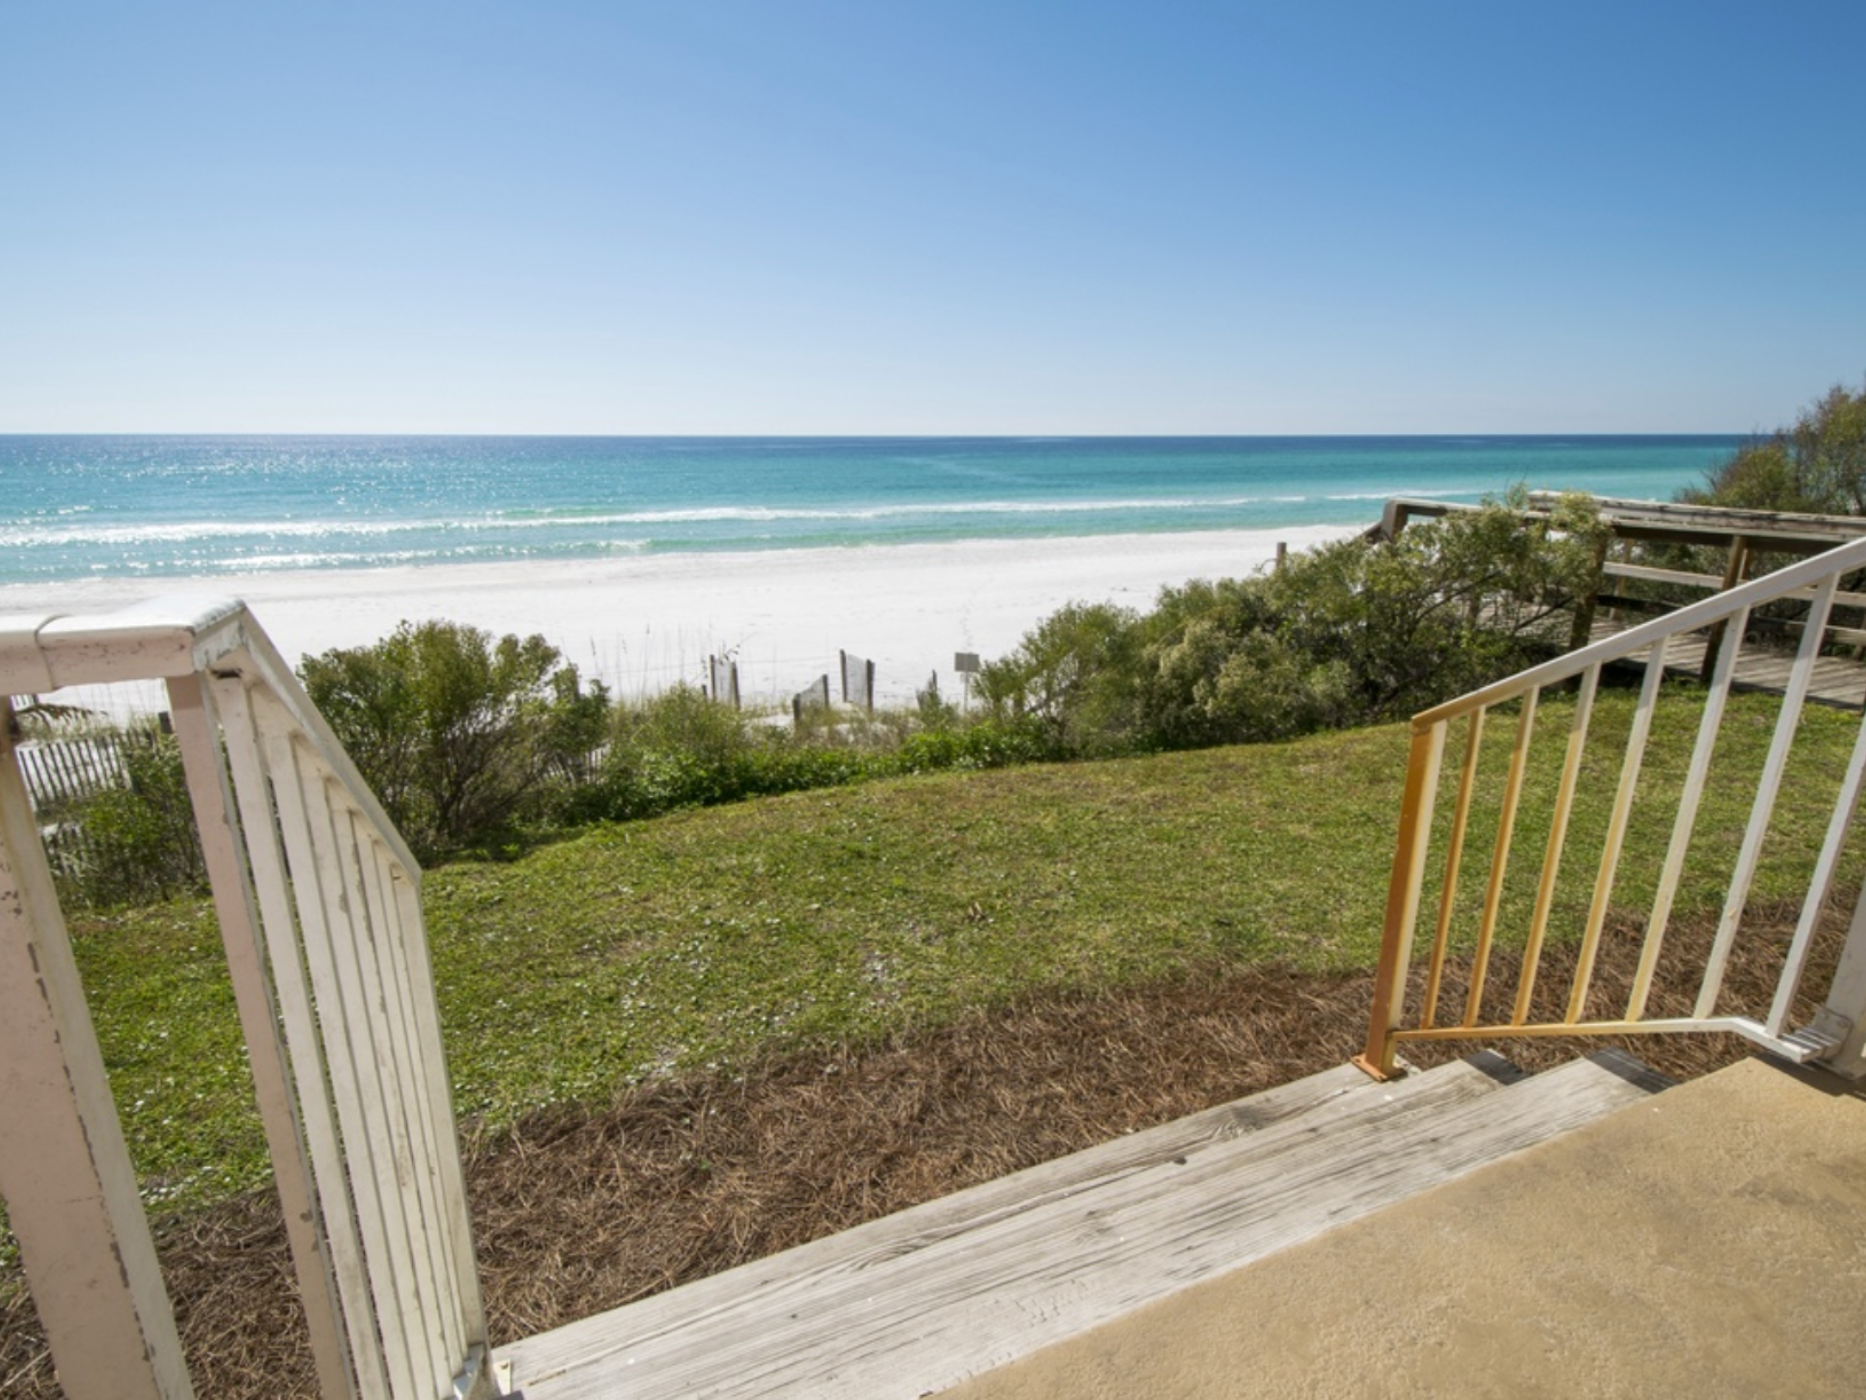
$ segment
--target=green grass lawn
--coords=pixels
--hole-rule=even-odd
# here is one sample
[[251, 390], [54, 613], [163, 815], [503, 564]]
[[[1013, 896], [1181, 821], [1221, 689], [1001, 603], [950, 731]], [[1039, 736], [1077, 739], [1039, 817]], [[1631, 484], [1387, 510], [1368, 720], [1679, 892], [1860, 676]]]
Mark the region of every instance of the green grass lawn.
[[[564, 1101], [600, 1102], [644, 1076], [725, 1065], [835, 1040], [858, 1041], [934, 1025], [1038, 991], [1137, 984], [1195, 966], [1283, 958], [1310, 970], [1367, 967], [1377, 952], [1407, 746], [1406, 729], [1393, 726], [1266, 745], [1094, 763], [926, 776], [768, 799], [589, 831], [505, 864], [457, 864], [430, 871], [423, 887], [457, 1108], [493, 1130], [533, 1107]], [[73, 919], [74, 938], [130, 1138], [151, 1201], [185, 1205], [259, 1182], [266, 1164], [213, 918], [204, 900]], [[1734, 700], [1680, 907], [1702, 906], [1722, 893], [1776, 709], [1772, 698]], [[1810, 710], [1759, 892], [1789, 894], [1804, 883], [1858, 719]], [[1554, 937], [1569, 936], [1585, 904], [1631, 708], [1630, 694], [1603, 694], [1595, 723], [1602, 741], [1583, 781], [1570, 847], [1575, 889], [1563, 894]], [[1506, 900], [1506, 940], [1525, 925], [1572, 702], [1546, 700]], [[1700, 710], [1688, 690], [1661, 707], [1640, 810], [1677, 790]], [[1636, 821], [1620, 887], [1630, 908], [1649, 896], [1664, 849], [1664, 823]], [[1500, 778], [1477, 810], [1461, 893], [1467, 908], [1484, 883]], [[1499, 715], [1487, 739], [1485, 770], [1501, 775], [1513, 719]], [[1440, 828], [1449, 814], [1462, 740], [1448, 746]]]

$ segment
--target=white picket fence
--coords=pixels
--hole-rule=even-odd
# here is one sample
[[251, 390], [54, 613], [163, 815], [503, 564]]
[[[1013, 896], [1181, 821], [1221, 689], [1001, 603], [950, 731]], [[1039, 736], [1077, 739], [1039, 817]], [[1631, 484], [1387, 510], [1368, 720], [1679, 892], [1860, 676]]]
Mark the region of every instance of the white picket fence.
[[[270, 641], [240, 603], [149, 608], [97, 618], [0, 618], [0, 697], [152, 678], [164, 681], [199, 827], [311, 1340], [320, 1394], [328, 1400], [482, 1400], [497, 1393], [487, 1366], [486, 1331], [418, 892], [419, 868]], [[194, 1393], [12, 739], [0, 737], [0, 1189], [62, 1384], [71, 1397], [185, 1397]], [[0, 730], [12, 731], [10, 701], [0, 699]]]

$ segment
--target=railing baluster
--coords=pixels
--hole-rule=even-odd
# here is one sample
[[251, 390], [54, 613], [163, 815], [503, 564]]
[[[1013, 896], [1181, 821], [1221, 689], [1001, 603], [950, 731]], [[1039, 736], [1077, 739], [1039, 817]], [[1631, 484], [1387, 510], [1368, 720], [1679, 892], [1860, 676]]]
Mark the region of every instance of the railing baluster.
[[1814, 933], [1833, 886], [1838, 863], [1866, 777], [1866, 719], [1858, 732], [1791, 944], [1784, 962], [1765, 1027], [1770, 1035], [1780, 1035], [1787, 1024], [1811, 948]]
[[240, 807], [282, 1023], [295, 1079], [334, 1272], [343, 1304], [344, 1322], [363, 1400], [386, 1400], [390, 1390], [364, 1258], [357, 1205], [338, 1127], [338, 1110], [298, 932], [292, 886], [281, 842], [282, 817], [271, 778], [268, 745], [260, 730], [262, 714], [272, 727], [289, 727], [290, 720], [263, 695], [251, 694], [240, 677], [214, 681], [214, 692], [226, 736], [229, 763]]
[[1381, 960], [1376, 976], [1374, 1007], [1366, 1049], [1359, 1063], [1377, 1078], [1389, 1078], [1394, 1070], [1391, 1033], [1402, 1020], [1411, 952], [1447, 724], [1441, 722], [1414, 731], [1410, 748], [1397, 851], [1391, 874]]
[[264, 736], [269, 768], [278, 798], [280, 824], [293, 874], [293, 887], [343, 1139], [344, 1154], [364, 1247], [364, 1259], [392, 1393], [399, 1398], [417, 1393], [402, 1295], [391, 1238], [392, 1224], [384, 1196], [395, 1175], [386, 1158], [389, 1145], [362, 1086], [375, 1077], [367, 1007], [356, 997], [352, 977], [338, 959], [344, 947], [341, 912], [326, 886], [329, 870], [314, 842], [310, 794], [290, 729], [272, 733], [269, 725]]
[[1598, 663], [1583, 672], [1562, 769], [1531, 922], [1522, 957], [1519, 979], [1511, 1023], [1519, 1025], [1527, 1021], [1553, 901], [1554, 894], [1595, 698], [1597, 694], [1600, 669]]
[[1475, 1026], [1477, 1022], [1498, 920], [1516, 816], [1522, 790], [1540, 690], [1532, 689], [1523, 694], [1513, 749], [1508, 772], [1477, 945], [1474, 951], [1463, 1022], [1464, 1026]]
[[421, 1012], [425, 984], [418, 975], [413, 946], [423, 938], [419, 924], [410, 929], [396, 895], [396, 864], [381, 842], [370, 842], [372, 908], [381, 908], [382, 925], [388, 932], [402, 980], [402, 1006], [409, 1057], [404, 1078], [419, 1128], [425, 1167], [421, 1182], [424, 1203], [434, 1224], [430, 1245], [445, 1292], [445, 1320], [451, 1355], [463, 1357], [476, 1340], [467, 1334], [469, 1310], [465, 1307], [462, 1274], [473, 1267], [470, 1249], [464, 1260], [459, 1256], [451, 1229], [445, 1161], [457, 1155], [450, 1101], [435, 1103], [428, 1045], [424, 1037]]
[[355, 1395], [353, 1370], [340, 1318], [342, 1309], [316, 1201], [312, 1164], [301, 1126], [300, 1100], [288, 1071], [279, 1008], [261, 934], [257, 899], [241, 835], [235, 826], [227, 770], [223, 762], [211, 699], [197, 674], [168, 680], [173, 728], [181, 753], [248, 1053], [248, 1058], [304, 1310], [321, 1394], [329, 1400]]
[[1453, 823], [1449, 836], [1445, 872], [1441, 892], [1439, 913], [1422, 1007], [1422, 1026], [1429, 1027], [1435, 1024], [1454, 908], [1456, 887], [1460, 869], [1470, 806], [1474, 789], [1484, 721], [1486, 711], [1481, 708], [1472, 712], [1467, 729], [1466, 744]]
[[443, 1351], [442, 1303], [432, 1268], [428, 1266], [429, 1230], [420, 1190], [421, 1168], [416, 1132], [404, 1087], [404, 1070], [408, 1063], [394, 962], [366, 888], [352, 810], [343, 799], [340, 786], [326, 776], [318, 764], [323, 814], [329, 825], [331, 884], [341, 889], [356, 965], [358, 990], [371, 1006], [370, 1031], [376, 1057], [380, 1122], [387, 1130], [395, 1176], [391, 1216], [401, 1221], [401, 1233], [392, 1236], [405, 1297], [410, 1301], [409, 1328], [426, 1358], [416, 1371], [430, 1386], [451, 1376], [451, 1366]]
[[303, 744], [291, 744], [306, 805], [305, 814], [314, 862], [312, 869], [322, 893], [338, 989], [357, 1060], [361, 1120], [370, 1139], [376, 1201], [383, 1225], [380, 1253], [370, 1261], [378, 1279], [378, 1313], [395, 1317], [401, 1338], [392, 1349], [391, 1362], [404, 1364], [411, 1373], [410, 1394], [426, 1393], [431, 1379], [423, 1360], [432, 1335], [415, 1259], [414, 1228], [409, 1219], [405, 1188], [413, 1167], [402, 1127], [393, 1053], [384, 1022], [381, 990], [374, 973], [371, 934], [359, 895], [348, 882], [326, 772]]
[[385, 894], [399, 913], [396, 924], [402, 935], [416, 994], [411, 1000], [427, 1083], [427, 1096], [434, 1109], [440, 1157], [439, 1185], [461, 1311], [469, 1350], [487, 1346], [483, 1301], [476, 1264], [449, 1082], [442, 1045], [434, 979], [414, 870], [388, 854], [386, 847], [380, 856], [388, 879]]
[[1697, 817], [1747, 626], [1749, 610], [1743, 607], [1732, 616], [1725, 643], [1720, 649], [1700, 722], [1654, 900], [1642, 943], [1641, 954], [1624, 1018], [1632, 1023], [1643, 1019]]
[[1630, 816], [1660, 688], [1664, 676], [1667, 639], [1658, 640], [1647, 655], [1646, 671], [1629, 733], [1619, 781], [1574, 976], [1565, 1019], [1571, 1024], [1579, 1020], [1584, 1009]]
[[1839, 577], [1830, 573], [1817, 591], [1792, 670], [1735, 869], [1694, 1012], [1699, 1018], [1712, 1015], [1720, 992], [1730, 951], [1745, 908], [1811, 678]]
[[427, 1263], [420, 1276], [431, 1282], [425, 1293], [433, 1324], [429, 1334], [432, 1374], [443, 1380], [451, 1375], [452, 1361], [464, 1352], [442, 1238], [439, 1209], [432, 1190], [434, 1153], [426, 1106], [425, 1082], [410, 1015], [408, 981], [402, 942], [380, 887], [375, 848], [359, 815], [347, 807], [340, 812], [347, 879], [362, 899], [374, 949], [386, 1029], [393, 1049], [400, 1115], [412, 1169], [404, 1187], [414, 1206], [410, 1216], [417, 1252]]
[[21, 775], [13, 760], [10, 701], [0, 693], [0, 1058], [0, 1109], [8, 1128], [0, 1134], [0, 1181], [32, 1295], [63, 1385], [72, 1394], [144, 1400], [187, 1400], [193, 1393], [173, 1316], [60, 907]]

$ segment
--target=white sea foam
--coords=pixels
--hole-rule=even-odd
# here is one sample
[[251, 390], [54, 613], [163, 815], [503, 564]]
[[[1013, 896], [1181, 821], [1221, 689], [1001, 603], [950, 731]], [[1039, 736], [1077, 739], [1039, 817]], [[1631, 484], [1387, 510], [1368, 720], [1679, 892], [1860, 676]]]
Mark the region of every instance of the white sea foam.
[[533, 512], [457, 518], [375, 519], [343, 517], [315, 520], [202, 520], [116, 525], [93, 523], [52, 526], [29, 524], [0, 528], [0, 545], [19, 548], [135, 545], [217, 540], [312, 539], [348, 536], [378, 538], [400, 534], [539, 530], [710, 523], [855, 522], [922, 517], [1031, 516], [1219, 510], [1232, 510], [1267, 504], [1297, 504], [1316, 499], [1345, 500], [1379, 498], [1355, 495], [1174, 497], [1065, 501], [988, 500], [829, 508], [775, 507], [744, 505], [619, 512]]

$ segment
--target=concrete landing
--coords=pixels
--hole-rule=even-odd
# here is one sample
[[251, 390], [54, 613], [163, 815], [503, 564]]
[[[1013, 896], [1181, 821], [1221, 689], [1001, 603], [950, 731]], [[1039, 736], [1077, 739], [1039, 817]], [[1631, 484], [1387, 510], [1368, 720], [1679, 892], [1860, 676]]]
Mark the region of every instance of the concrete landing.
[[1258, 1263], [1195, 1287], [944, 1392], [954, 1400], [1126, 1400], [1130, 1397], [1381, 1396], [1857, 1396], [1866, 1385], [1866, 1095], [1825, 1078], [1753, 1060], [1664, 1093]]

